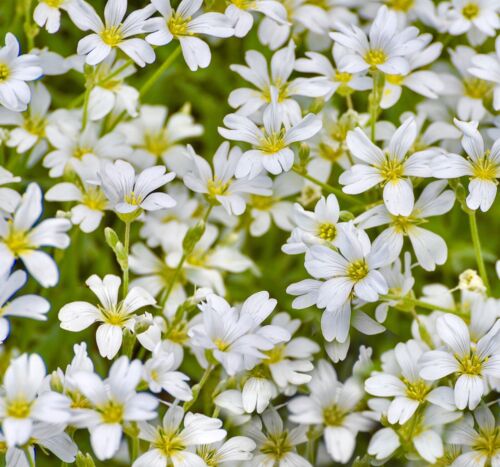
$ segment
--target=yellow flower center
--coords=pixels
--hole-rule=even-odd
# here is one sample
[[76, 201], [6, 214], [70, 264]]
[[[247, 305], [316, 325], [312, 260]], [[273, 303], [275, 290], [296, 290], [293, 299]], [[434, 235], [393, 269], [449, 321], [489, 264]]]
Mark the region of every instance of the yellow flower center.
[[125, 325], [130, 318], [128, 314], [124, 312], [123, 308], [120, 303], [118, 306], [110, 309], [105, 309], [98, 305], [98, 307], [101, 312], [104, 321], [108, 324], [117, 326], [121, 326]]
[[497, 183], [496, 179], [497, 177], [497, 166], [489, 157], [489, 150], [482, 158], [474, 162], [473, 163], [473, 177], [476, 178], [487, 181], [494, 181]]
[[27, 232], [23, 231], [16, 231], [12, 226], [7, 236], [4, 240], [4, 242], [10, 251], [17, 257], [31, 250], [33, 248], [30, 244]]
[[0, 64], [0, 83], [1, 83], [7, 80], [10, 75], [10, 69], [7, 64], [1, 63]]
[[188, 333], [188, 329], [186, 321], [181, 321], [181, 322], [167, 329], [166, 337], [171, 341], [178, 344], [183, 344], [187, 342], [189, 338]]
[[136, 195], [134, 191], [133, 191], [128, 194], [124, 196], [124, 200], [129, 204], [136, 206], [139, 206], [143, 199], [142, 197]]
[[404, 79], [404, 76], [400, 75], [386, 75], [386, 79], [390, 84], [397, 85], [401, 85]]
[[26, 418], [30, 415], [31, 404], [32, 403], [21, 397], [20, 398], [14, 399], [7, 402], [6, 412], [8, 417], [21, 418]]
[[231, 182], [230, 181], [226, 182], [224, 182], [216, 177], [212, 180], [209, 180], [207, 184], [208, 194], [209, 198], [210, 198], [215, 201], [215, 197], [219, 195], [222, 195], [226, 193], [229, 187]]
[[227, 342], [220, 338], [218, 338], [214, 340], [214, 343], [218, 350], [224, 352], [228, 350], [231, 344]]
[[186, 447], [181, 437], [180, 437], [174, 432], [167, 433], [163, 429], [159, 429], [158, 436], [153, 444], [155, 448], [159, 449], [167, 458], [174, 456], [177, 452], [184, 451]]
[[87, 154], [92, 153], [92, 148], [86, 147], [75, 147], [73, 151], [73, 158], [80, 160]]
[[259, 451], [267, 456], [271, 456], [274, 460], [278, 461], [286, 457], [288, 453], [293, 450], [293, 445], [291, 442], [287, 431], [279, 433], [269, 433], [266, 438], [266, 441], [262, 444]]
[[382, 164], [379, 168], [380, 174], [386, 182], [395, 182], [399, 180], [403, 175], [404, 169], [404, 165], [400, 160], [396, 159], [392, 159], [386, 158]]
[[107, 207], [107, 201], [105, 195], [102, 190], [97, 187], [88, 187], [82, 198], [82, 203], [89, 208], [93, 210], [102, 211]]
[[480, 434], [476, 439], [472, 447], [472, 451], [477, 451], [491, 459], [492, 458], [500, 453], [500, 428], [498, 426], [492, 430], [484, 431], [482, 430]]
[[410, 383], [407, 379], [402, 379], [406, 386], [406, 394], [409, 398], [423, 403], [426, 399], [426, 397], [430, 390], [430, 388], [424, 381], [420, 379], [413, 383]]
[[337, 426], [341, 424], [346, 414], [335, 405], [332, 406], [328, 407], [323, 410], [323, 417], [325, 425], [330, 426]]
[[345, 72], [336, 72], [335, 76], [335, 80], [345, 84], [349, 83], [352, 77], [353, 76], [349, 73]]
[[387, 0], [387, 5], [391, 8], [398, 11], [407, 12], [414, 4], [414, 0]]
[[115, 47], [122, 42], [123, 38], [122, 30], [121, 29], [121, 25], [116, 26], [107, 27], [100, 32], [99, 34], [103, 42], [111, 47]]
[[123, 420], [124, 410], [123, 404], [110, 400], [105, 405], [100, 407], [99, 409], [101, 413], [102, 420], [106, 423], [119, 423]]
[[334, 162], [338, 161], [340, 157], [344, 154], [344, 149], [341, 145], [335, 146], [321, 142], [318, 146], [319, 155], [324, 159], [329, 161]]
[[460, 374], [473, 375], [480, 375], [481, 373], [483, 362], [487, 361], [486, 357], [483, 361], [476, 353], [471, 353], [469, 356], [461, 357], [455, 354], [455, 358], [459, 363], [460, 367], [459, 372]]
[[41, 3], [45, 3], [46, 4], [50, 7], [55, 8], [59, 8], [62, 4], [64, 0], [42, 0]]
[[421, 224], [426, 222], [426, 220], [419, 218], [415, 216], [395, 216], [391, 215], [391, 224], [395, 231], [398, 233], [406, 235], [412, 226], [415, 225]]
[[24, 119], [23, 126], [26, 131], [30, 133], [39, 137], [45, 137], [46, 120], [43, 118], [32, 117], [28, 117]]
[[251, 195], [250, 198], [250, 204], [255, 208], [259, 210], [268, 210], [272, 207], [274, 203], [274, 199], [273, 198], [269, 196], [269, 197], [257, 195]]
[[274, 348], [269, 351], [264, 352], [267, 356], [268, 358], [263, 361], [263, 363], [269, 365], [277, 363], [283, 360], [284, 358], [285, 349], [286, 349], [285, 345], [276, 345]]
[[88, 399], [80, 393], [78, 392], [68, 392], [67, 394], [71, 398], [71, 402], [70, 407], [74, 409], [82, 409], [91, 408], [92, 406]]
[[267, 154], [272, 155], [278, 152], [286, 147], [286, 145], [284, 141], [285, 131], [283, 128], [280, 132], [276, 132], [268, 134], [267, 132], [264, 132], [264, 136], [261, 141], [259, 149]]
[[369, 271], [368, 266], [363, 259], [359, 259], [352, 262], [348, 265], [346, 273], [349, 278], [354, 282], [360, 281], [366, 277]]
[[381, 49], [371, 49], [365, 54], [364, 58], [366, 62], [367, 63], [373, 68], [374, 68], [378, 65], [384, 64], [387, 60], [388, 58], [385, 52]]
[[151, 134], [147, 132], [144, 137], [144, 146], [147, 151], [151, 153], [157, 157], [161, 157], [165, 151], [169, 146], [169, 142], [168, 142], [164, 133], [160, 131], [161, 132]]
[[253, 0], [231, 0], [231, 3], [235, 5], [237, 7], [243, 10], [246, 10], [254, 8], [256, 6], [256, 2]]
[[168, 29], [169, 29], [173, 36], [179, 36], [192, 35], [188, 29], [188, 25], [191, 19], [190, 17], [185, 18], [175, 12], [168, 20], [167, 25]]
[[488, 95], [492, 89], [492, 85], [485, 81], [478, 78], [469, 78], [464, 80], [465, 95], [471, 98], [476, 99], [482, 99]]
[[[276, 80], [273, 84], [273, 86], [277, 89], [278, 93], [278, 97], [277, 98], [278, 102], [283, 102], [288, 96], [288, 83], [284, 82], [285, 83], [281, 83], [281, 80]], [[268, 87], [262, 91], [263, 96], [265, 100], [269, 103], [271, 102], [271, 89]]]
[[337, 234], [336, 226], [334, 224], [328, 223], [324, 223], [319, 226], [318, 231], [318, 235], [321, 239], [329, 241], [331, 241], [335, 239]]
[[462, 14], [465, 18], [469, 20], [473, 20], [475, 18], [479, 15], [480, 9], [478, 4], [474, 2], [471, 2], [467, 4], [462, 8]]

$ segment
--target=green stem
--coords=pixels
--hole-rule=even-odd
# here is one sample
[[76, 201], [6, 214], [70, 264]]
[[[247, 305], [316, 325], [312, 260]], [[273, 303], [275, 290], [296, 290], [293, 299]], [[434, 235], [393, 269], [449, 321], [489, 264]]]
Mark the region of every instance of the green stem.
[[166, 59], [162, 64], [153, 74], [141, 87], [139, 91], [140, 97], [144, 97], [150, 89], [175, 60], [181, 51], [180, 44]]
[[27, 41], [28, 51], [32, 50], [35, 46], [34, 39], [38, 32], [38, 28], [32, 24], [32, 14], [31, 12], [32, 0], [25, 0], [24, 6], [25, 8], [25, 12], [24, 29]]
[[29, 449], [29, 447], [25, 447], [27, 448], [24, 448], [25, 453], [30, 467], [35, 467], [36, 465], [34, 460]]
[[373, 74], [373, 88], [372, 92], [369, 97], [369, 106], [370, 120], [371, 138], [372, 142], [375, 142], [376, 134], [376, 125], [380, 103], [382, 96], [383, 87], [384, 83], [384, 75], [380, 71], [376, 70]]
[[131, 222], [127, 221], [129, 222], [125, 222], [125, 233], [124, 246], [125, 252], [127, 257], [126, 266], [123, 271], [123, 297], [125, 298], [128, 292], [129, 280], [129, 267], [128, 262], [130, 238], [130, 230]]
[[324, 189], [326, 191], [335, 194], [339, 198], [351, 203], [358, 204], [364, 204], [357, 199], [345, 194], [341, 189], [332, 186], [326, 183], [322, 182], [311, 176], [306, 172], [302, 169], [294, 165], [292, 168], [293, 171], [301, 176]]
[[88, 109], [90, 94], [92, 90], [92, 86], [88, 85], [87, 83], [84, 98], [83, 106], [82, 127], [82, 131], [85, 130], [88, 120]]
[[352, 98], [350, 94], [346, 94], [345, 99], [346, 97], [346, 103], [349, 110], [353, 110], [353, 105]]
[[417, 307], [434, 311], [436, 310], [457, 315], [462, 315], [458, 310], [446, 308], [419, 300], [408, 297], [403, 297], [395, 295], [387, 294], [385, 295], [381, 295], [380, 298], [382, 299], [398, 301], [403, 303], [413, 305]]
[[490, 287], [485, 265], [481, 247], [478, 229], [475, 211], [470, 211], [468, 215], [469, 216], [469, 220], [471, 235], [473, 243], [476, 260], [480, 276], [489, 295]]
[[199, 383], [193, 386], [193, 397], [190, 401], [186, 401], [183, 406], [183, 409], [185, 413], [189, 410], [196, 401], [203, 387], [209, 378], [210, 375], [214, 368], [214, 364], [209, 364], [205, 370]]
[[132, 445], [131, 450], [131, 463], [132, 463], [137, 459], [139, 451], [139, 440], [138, 436], [131, 436]]

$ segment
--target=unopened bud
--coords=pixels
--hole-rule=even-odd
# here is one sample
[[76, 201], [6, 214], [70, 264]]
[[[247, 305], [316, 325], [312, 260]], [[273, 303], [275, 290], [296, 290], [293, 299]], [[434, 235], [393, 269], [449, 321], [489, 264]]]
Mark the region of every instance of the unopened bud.
[[480, 292], [482, 293], [486, 291], [486, 288], [481, 278], [476, 271], [471, 269], [467, 269], [459, 275], [459, 282], [458, 287], [462, 290], [467, 290], [473, 292]]
[[206, 225], [204, 221], [199, 221], [196, 225], [190, 228], [186, 234], [183, 241], [183, 250], [185, 254], [190, 254], [193, 250], [196, 245], [203, 235], [205, 231]]

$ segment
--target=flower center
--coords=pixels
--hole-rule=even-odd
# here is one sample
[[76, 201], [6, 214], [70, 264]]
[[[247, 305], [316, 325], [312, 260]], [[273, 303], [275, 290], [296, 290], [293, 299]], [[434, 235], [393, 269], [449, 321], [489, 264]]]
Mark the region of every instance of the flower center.
[[99, 188], [95, 187], [88, 187], [82, 198], [82, 203], [89, 208], [93, 210], [102, 211], [106, 208], [107, 204], [106, 198], [103, 192]]
[[365, 54], [364, 58], [367, 64], [368, 63], [371, 67], [375, 67], [378, 65], [384, 64], [387, 60], [387, 56], [383, 49], [371, 49]]
[[220, 338], [218, 338], [214, 340], [214, 344], [217, 348], [219, 350], [223, 352], [227, 351], [229, 348], [231, 344]]
[[414, 4], [414, 0], [388, 0], [387, 3], [389, 7], [393, 9], [398, 11], [407, 12]]
[[323, 410], [323, 417], [325, 425], [330, 426], [336, 426], [340, 425], [343, 420], [345, 416], [344, 412], [339, 409], [336, 405], [328, 407]]
[[264, 132], [264, 137], [260, 143], [260, 150], [267, 154], [272, 155], [278, 152], [287, 146], [284, 141], [285, 131], [283, 128], [280, 132], [274, 132], [269, 134], [266, 132]]
[[264, 352], [267, 356], [268, 358], [264, 360], [264, 363], [268, 365], [274, 364], [279, 362], [283, 360], [285, 351], [285, 345], [276, 345], [274, 348], [269, 351], [265, 352]]
[[7, 236], [4, 240], [4, 242], [11, 252], [17, 257], [31, 250], [32, 248], [29, 242], [27, 232], [21, 231], [16, 231], [12, 227]]
[[71, 398], [71, 402], [70, 407], [74, 409], [83, 409], [92, 408], [91, 404], [90, 403], [87, 398], [80, 393], [75, 391], [76, 392], [68, 391], [67, 393], [70, 397]]
[[20, 398], [7, 401], [7, 416], [17, 418], [26, 418], [30, 415], [31, 403], [22, 397]]
[[334, 224], [328, 223], [324, 223], [319, 226], [318, 233], [318, 235], [321, 239], [329, 241], [333, 241], [336, 237], [337, 232], [336, 227]]
[[359, 259], [354, 261], [349, 264], [346, 271], [347, 275], [353, 282], [357, 282], [361, 280], [366, 277], [369, 271], [366, 263], [363, 259]]
[[158, 434], [158, 438], [154, 441], [154, 447], [160, 450], [165, 456], [165, 457], [169, 458], [176, 454], [177, 452], [184, 451], [186, 447], [181, 437], [180, 437], [174, 432], [168, 433], [160, 429]]
[[489, 181], [496, 181], [497, 173], [497, 167], [495, 163], [489, 158], [489, 151], [482, 158], [478, 160], [473, 163], [473, 177]]
[[59, 8], [63, 2], [65, 0], [42, 0], [42, 3], [44, 3], [53, 8]]
[[100, 32], [99, 34], [103, 42], [111, 47], [115, 47], [122, 42], [123, 38], [122, 30], [121, 29], [121, 25], [115, 26], [107, 27]]
[[144, 137], [144, 146], [146, 150], [156, 156], [156, 157], [160, 157], [169, 146], [169, 144], [163, 132], [159, 132], [154, 134], [146, 133]]
[[425, 221], [416, 217], [410, 216], [407, 217], [403, 216], [391, 216], [391, 224], [394, 229], [397, 233], [404, 234], [406, 235], [411, 227], [411, 226], [423, 223]]
[[231, 0], [231, 3], [235, 5], [237, 7], [243, 10], [247, 10], [255, 7], [255, 3], [257, 3], [253, 0]]
[[26, 131], [30, 133], [39, 137], [44, 137], [45, 135], [46, 120], [43, 118], [32, 117], [28, 117], [24, 119], [23, 126]]
[[430, 388], [424, 381], [420, 379], [415, 382], [411, 383], [408, 380], [402, 379], [406, 386], [406, 395], [411, 399], [416, 400], [423, 403], [426, 399], [426, 397], [430, 390]]
[[119, 305], [111, 309], [105, 309], [99, 306], [98, 307], [100, 310], [104, 320], [108, 324], [118, 326], [123, 326], [129, 319], [129, 315], [123, 312], [123, 308]]
[[478, 78], [469, 78], [464, 80], [463, 84], [464, 84], [465, 95], [474, 99], [482, 99], [490, 92], [492, 88], [491, 84], [485, 81]]
[[1, 83], [7, 80], [10, 75], [10, 69], [7, 64], [1, 63], [0, 64], [0, 83]]
[[180, 15], [174, 12], [167, 22], [167, 26], [171, 33], [175, 36], [180, 36], [191, 35], [188, 29], [188, 25], [192, 17], [185, 18]]
[[75, 147], [73, 151], [73, 158], [80, 160], [87, 154], [92, 153], [92, 148], [84, 147]]
[[397, 85], [401, 85], [404, 80], [404, 76], [400, 75], [386, 75], [386, 79], [390, 84]]
[[215, 176], [213, 180], [209, 180], [207, 184], [208, 194], [209, 198], [213, 199], [214, 201], [216, 196], [225, 194], [228, 189], [230, 185], [230, 181], [226, 182], [224, 182], [216, 177]]
[[462, 14], [466, 19], [471, 20], [475, 18], [479, 15], [480, 9], [477, 3], [473, 2], [471, 2], [467, 4], [462, 8]]
[[250, 198], [250, 202], [253, 207], [259, 210], [263, 210], [264, 211], [268, 210], [272, 207], [274, 203], [274, 199], [271, 197], [262, 196], [258, 195], [251, 195]]
[[[277, 98], [278, 102], [283, 102], [288, 96], [288, 83], [286, 82], [282, 83], [281, 80], [278, 79], [274, 81], [273, 86], [277, 89], [278, 93], [278, 97]], [[270, 88], [268, 87], [262, 91], [262, 94], [265, 100], [269, 103], [271, 102], [271, 95]]]
[[187, 342], [189, 338], [187, 330], [187, 324], [185, 321], [181, 321], [181, 322], [172, 327], [168, 328], [166, 335], [167, 339], [173, 342], [181, 345]]
[[118, 403], [110, 399], [104, 406], [100, 407], [101, 416], [104, 423], [119, 423], [123, 420], [124, 410], [123, 404]]
[[[481, 375], [482, 366], [483, 362], [477, 354], [473, 353], [472, 354], [464, 357], [460, 357], [457, 355], [455, 355], [455, 359], [459, 362], [460, 367], [459, 372], [460, 374], [475, 375]], [[487, 362], [487, 358], [483, 360]]]
[[336, 72], [335, 76], [335, 80], [345, 84], [349, 83], [352, 77], [353, 76], [349, 73], [345, 72]]
[[272, 434], [268, 434], [266, 440], [260, 448], [260, 452], [268, 456], [272, 456], [273, 459], [278, 460], [285, 458], [289, 452], [293, 451], [293, 446], [289, 439], [288, 432], [284, 430], [284, 432]]
[[129, 204], [136, 206], [139, 206], [143, 199], [142, 197], [136, 195], [134, 191], [131, 191], [130, 193], [124, 196], [124, 201], [128, 203]]
[[399, 180], [402, 176], [404, 171], [404, 166], [402, 162], [397, 159], [392, 159], [386, 158], [379, 169], [380, 170], [380, 174], [386, 182], [395, 182]]
[[334, 146], [334, 145], [321, 142], [318, 146], [318, 150], [319, 154], [322, 158], [332, 162], [337, 162], [344, 153], [344, 149], [342, 145], [338, 145]]
[[491, 458], [492, 458], [500, 452], [500, 428], [497, 427], [491, 431], [487, 432], [482, 432], [476, 439], [472, 447], [473, 451], [478, 451]]

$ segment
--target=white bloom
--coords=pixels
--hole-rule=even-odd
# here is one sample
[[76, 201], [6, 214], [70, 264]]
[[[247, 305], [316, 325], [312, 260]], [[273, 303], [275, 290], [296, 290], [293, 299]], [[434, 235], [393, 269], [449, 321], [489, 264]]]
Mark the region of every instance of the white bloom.
[[5, 340], [9, 333], [10, 326], [9, 322], [6, 318], [7, 316], [31, 318], [37, 320], [47, 320], [46, 315], [50, 307], [50, 303], [45, 299], [39, 296], [31, 294], [15, 298], [9, 301], [14, 294], [26, 284], [27, 276], [24, 271], [18, 270], [9, 275], [9, 272], [0, 277], [0, 308], [1, 312], [0, 321], [0, 345]]
[[221, 441], [208, 445], [198, 446], [196, 451], [199, 457], [203, 459], [207, 465], [213, 464], [220, 466], [229, 463], [229, 465], [233, 465], [235, 461], [248, 461], [252, 459], [252, 451], [256, 448], [256, 443], [250, 438], [243, 436], [235, 436], [223, 442]]
[[347, 146], [358, 162], [340, 175], [339, 182], [344, 185], [343, 192], [350, 194], [356, 194], [364, 192], [377, 185], [382, 185], [384, 202], [389, 212], [394, 215], [409, 216], [414, 206], [414, 197], [412, 185], [408, 177], [425, 177], [430, 176], [429, 159], [432, 154], [426, 151], [416, 152], [408, 156], [417, 136], [417, 126], [414, 118], [408, 118], [398, 129], [391, 138], [388, 147], [383, 151], [371, 142], [363, 131], [359, 127], [347, 134]]
[[19, 42], [13, 34], [7, 33], [5, 37], [5, 46], [0, 48], [0, 104], [10, 110], [18, 112], [26, 110], [28, 104], [31, 98], [31, 92], [29, 87], [26, 82], [33, 81], [39, 78], [42, 74], [39, 58], [30, 54], [20, 55], [20, 49]]
[[147, 168], [137, 175], [136, 174], [131, 164], [122, 160], [118, 160], [113, 163], [108, 163], [99, 171], [100, 185], [107, 197], [112, 208], [119, 214], [126, 215], [126, 214], [137, 215], [143, 211], [153, 211], [168, 208], [175, 205], [175, 200], [170, 196], [163, 192], [154, 191], [162, 187], [169, 182], [175, 177], [175, 173], [166, 173], [166, 167], [160, 165]]
[[76, 26], [83, 31], [94, 31], [79, 41], [77, 52], [81, 55], [86, 55], [86, 63], [90, 65], [96, 65], [104, 60], [114, 48], [118, 48], [129, 57], [138, 65], [142, 67], [155, 61], [155, 54], [151, 46], [143, 39], [133, 37], [145, 32], [146, 21], [155, 11], [153, 6], [149, 5], [132, 13], [124, 20], [127, 7], [127, 0], [108, 0], [104, 12], [104, 23], [91, 5], [83, 0], [74, 0], [68, 5], [67, 9], [71, 19]]
[[206, 68], [210, 64], [211, 56], [210, 49], [206, 42], [197, 37], [198, 34], [224, 38], [230, 37], [234, 34], [233, 23], [229, 18], [222, 14], [213, 12], [205, 13], [195, 16], [202, 6], [202, 0], [182, 0], [175, 11], [171, 6], [170, 0], [152, 0], [153, 5], [162, 17], [153, 19], [148, 27], [148, 31], [155, 31], [147, 36], [147, 41], [154, 45], [164, 45], [170, 43], [174, 38], [179, 40], [185, 61], [192, 72], [200, 68]]
[[436, 332], [445, 344], [444, 349], [432, 350], [424, 353], [420, 361], [421, 365], [420, 376], [428, 381], [438, 380], [446, 376], [453, 374], [458, 376], [454, 388], [455, 405], [461, 410], [468, 406], [472, 411], [480, 402], [482, 397], [486, 390], [485, 383], [485, 376], [498, 376], [500, 369], [500, 355], [499, 348], [500, 339], [499, 328], [494, 326], [491, 330], [483, 329], [482, 336], [476, 342], [472, 342], [468, 327], [461, 318], [450, 314], [445, 314], [436, 320]]
[[213, 170], [207, 161], [195, 153], [191, 146], [187, 146], [192, 163], [192, 168], [184, 177], [184, 183], [192, 191], [205, 194], [210, 203], [221, 204], [228, 214], [239, 216], [246, 210], [245, 194], [253, 194], [263, 196], [271, 195], [272, 182], [266, 175], [258, 176], [250, 180], [242, 178], [235, 180], [233, 176], [242, 156], [241, 150], [237, 147], [230, 148], [229, 143], [225, 142], [219, 146], [213, 158]]
[[353, 410], [363, 397], [363, 390], [354, 378], [350, 378], [344, 383], [339, 382], [333, 366], [324, 360], [320, 360], [313, 374], [313, 378], [309, 384], [310, 395], [296, 397], [289, 402], [288, 407], [290, 411], [290, 421], [306, 425], [323, 425], [323, 435], [328, 453], [334, 461], [346, 464], [354, 452], [356, 435], [360, 431], [369, 431], [373, 423], [369, 419], [364, 417], [362, 413]]
[[43, 287], [53, 287], [58, 281], [59, 275], [56, 263], [48, 254], [37, 249], [41, 247], [46, 246], [64, 249], [69, 246], [70, 240], [66, 233], [71, 227], [69, 220], [60, 218], [46, 219], [35, 226], [34, 225], [41, 216], [43, 207], [41, 188], [35, 183], [31, 183], [24, 194], [11, 219], [0, 218], [0, 274], [5, 274], [11, 267], [17, 259], [21, 260], [28, 271]]
[[480, 209], [484, 212], [489, 210], [495, 200], [498, 182], [497, 180], [500, 176], [500, 139], [496, 140], [491, 149], [485, 150], [483, 138], [477, 129], [478, 121], [464, 122], [455, 119], [455, 124], [463, 133], [461, 143], [468, 157], [464, 158], [459, 155], [451, 153], [436, 156], [433, 162], [433, 176], [440, 178], [457, 178], [463, 176], [470, 176], [469, 193], [466, 200], [467, 206], [473, 210]]
[[6, 213], [12, 213], [15, 209], [19, 203], [21, 196], [13, 189], [6, 187], [1, 186], [4, 185], [19, 182], [21, 179], [15, 176], [10, 172], [4, 168], [0, 166], [0, 214], [3, 214], [2, 211]]
[[165, 467], [171, 463], [176, 466], [203, 467], [207, 465], [200, 455], [191, 452], [191, 448], [220, 441], [226, 437], [226, 431], [222, 428], [222, 421], [216, 418], [211, 418], [201, 414], [194, 414], [189, 412], [184, 415], [184, 410], [176, 405], [172, 405], [165, 414], [162, 425], [155, 427], [146, 423], [141, 423], [139, 437], [151, 443], [151, 449], [142, 455], [133, 463], [133, 467]]
[[261, 324], [269, 315], [276, 306], [276, 300], [269, 298], [269, 293], [263, 291], [254, 294], [247, 298], [240, 308], [231, 307], [228, 302], [221, 297], [213, 294], [208, 296], [206, 302], [199, 305], [202, 315], [203, 322], [192, 327], [189, 332], [193, 346], [212, 351], [214, 358], [221, 363], [228, 374], [233, 375], [241, 370], [248, 369], [255, 365], [254, 359], [265, 358], [263, 351], [271, 350], [275, 344], [289, 340], [290, 336], [289, 332], [282, 328], [274, 325], [261, 326]]
[[97, 275], [93, 275], [85, 282], [99, 299], [100, 305], [96, 306], [87, 302], [79, 301], [73, 302], [63, 306], [59, 312], [58, 316], [61, 323], [61, 328], [74, 332], [79, 332], [97, 322], [103, 323], [97, 328], [96, 339], [101, 356], [111, 359], [117, 354], [122, 344], [122, 333], [124, 328], [134, 330], [135, 318], [135, 311], [146, 306], [154, 305], [156, 301], [144, 289], [137, 287], [131, 289], [123, 301], [118, 301], [118, 296], [121, 280], [118, 276], [108, 274], [101, 280]]
[[247, 177], [254, 178], [264, 170], [275, 175], [288, 171], [292, 168], [294, 160], [294, 152], [289, 146], [296, 142], [308, 140], [320, 130], [322, 125], [321, 120], [313, 114], [308, 114], [299, 122], [288, 129], [283, 126], [283, 116], [278, 107], [277, 100], [277, 88], [271, 88], [271, 104], [266, 107], [263, 116], [263, 126], [259, 127], [248, 118], [237, 114], [227, 115], [224, 119], [224, 123], [228, 128], [219, 127], [219, 133], [226, 139], [250, 143], [255, 148], [244, 152], [236, 168], [236, 178]]
[[330, 34], [332, 39], [348, 49], [350, 53], [344, 55], [337, 65], [341, 72], [356, 73], [371, 69], [378, 70], [389, 75], [406, 75], [411, 70], [406, 56], [423, 48], [424, 44], [418, 34], [418, 28], [410, 27], [398, 32], [397, 17], [395, 13], [382, 6], [378, 11], [376, 17], [371, 26], [368, 37], [360, 28], [354, 25], [347, 26], [339, 23], [338, 27], [341, 32], [334, 32]]
[[136, 393], [136, 388], [140, 381], [142, 372], [142, 364], [138, 359], [130, 362], [125, 355], [114, 362], [109, 371], [109, 375], [104, 381], [92, 371], [82, 371], [75, 373], [72, 377], [79, 389], [91, 404], [93, 408], [80, 408], [74, 409], [75, 414], [72, 423], [79, 428], [88, 428], [90, 432], [90, 439], [93, 450], [97, 458], [102, 461], [112, 458], [119, 449], [124, 423], [141, 422], [155, 418], [158, 401], [154, 396], [146, 393]]
[[437, 265], [444, 264], [447, 258], [447, 246], [443, 238], [432, 232], [419, 226], [424, 223], [427, 217], [443, 215], [452, 209], [456, 197], [452, 190], [445, 190], [447, 181], [435, 181], [426, 186], [408, 216], [396, 216], [391, 214], [383, 204], [368, 210], [357, 218], [355, 222], [360, 227], [365, 229], [388, 224], [388, 228], [381, 233], [376, 239], [382, 243], [388, 245], [390, 258], [397, 258], [402, 250], [404, 237], [408, 236], [415, 252], [419, 264], [426, 270], [434, 270]]
[[188, 163], [185, 153], [185, 146], [181, 144], [184, 139], [200, 136], [203, 132], [203, 127], [195, 122], [187, 109], [174, 113], [167, 118], [168, 110], [162, 106], [141, 105], [138, 118], [132, 121], [119, 125], [117, 129], [125, 136], [127, 143], [134, 147], [134, 152], [130, 159], [138, 167], [149, 167], [162, 161], [171, 170], [182, 176], [186, 171]]
[[[475, 45], [483, 42], [486, 36], [495, 36], [496, 30], [500, 28], [500, 20], [498, 16], [498, 4], [493, 0], [451, 0], [451, 7], [447, 13], [448, 31], [451, 35], [460, 35], [467, 32], [470, 41]], [[479, 38], [472, 34], [479, 32]]]
[[39, 0], [37, 5], [33, 12], [33, 19], [38, 26], [43, 27], [51, 34], [57, 32], [60, 27], [60, 20], [61, 14], [60, 10], [64, 10], [67, 9], [68, 5], [72, 0]]
[[11, 362], [3, 378], [4, 393], [0, 399], [0, 418], [2, 422], [2, 430], [8, 446], [21, 446], [28, 442], [33, 432], [34, 422], [39, 421], [58, 424], [68, 423], [70, 416], [69, 398], [55, 392], [44, 390], [43, 382], [46, 375], [46, 371], [44, 363], [40, 356], [36, 354], [23, 354]]

